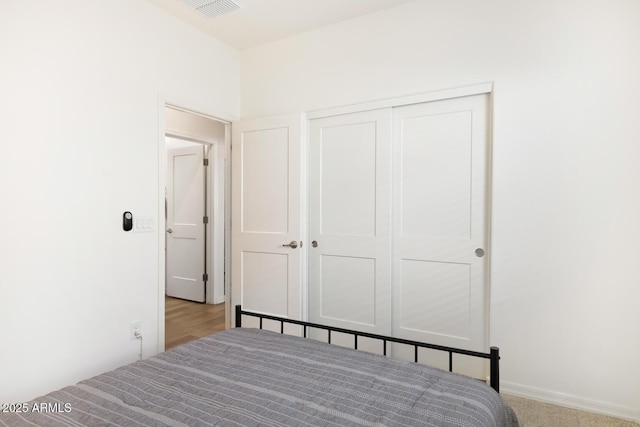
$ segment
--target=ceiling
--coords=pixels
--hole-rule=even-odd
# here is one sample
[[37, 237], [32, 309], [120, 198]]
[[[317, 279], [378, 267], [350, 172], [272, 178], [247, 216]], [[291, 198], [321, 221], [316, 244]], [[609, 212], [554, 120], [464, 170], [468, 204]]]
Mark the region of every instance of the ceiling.
[[410, 2], [415, 0], [237, 0], [244, 8], [212, 18], [207, 17], [179, 0], [146, 0], [161, 9], [219, 40], [240, 50], [288, 37], [341, 21]]

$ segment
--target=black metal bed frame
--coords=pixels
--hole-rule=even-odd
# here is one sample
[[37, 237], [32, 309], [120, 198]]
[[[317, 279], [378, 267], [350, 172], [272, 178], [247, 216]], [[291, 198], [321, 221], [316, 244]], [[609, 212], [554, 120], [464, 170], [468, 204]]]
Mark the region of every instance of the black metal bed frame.
[[427, 348], [447, 352], [449, 353], [449, 371], [453, 372], [453, 353], [458, 354], [486, 359], [490, 359], [490, 385], [495, 391], [499, 393], [500, 386], [499, 365], [500, 356], [498, 347], [492, 346], [489, 353], [479, 352], [432, 344], [364, 332], [318, 324], [247, 311], [242, 310], [241, 305], [235, 305], [235, 327], [242, 327], [242, 316], [245, 315], [259, 318], [259, 328], [263, 330], [263, 319], [266, 319], [280, 322], [280, 333], [284, 334], [284, 324], [286, 323], [303, 326], [303, 337], [307, 339], [307, 329], [312, 328], [328, 330], [328, 343], [331, 344], [331, 332], [337, 332], [354, 336], [354, 349], [358, 350], [358, 337], [363, 337], [380, 340], [383, 344], [383, 355], [387, 356], [387, 342], [398, 343], [408, 345], [414, 347], [414, 361], [418, 363], [418, 348]]

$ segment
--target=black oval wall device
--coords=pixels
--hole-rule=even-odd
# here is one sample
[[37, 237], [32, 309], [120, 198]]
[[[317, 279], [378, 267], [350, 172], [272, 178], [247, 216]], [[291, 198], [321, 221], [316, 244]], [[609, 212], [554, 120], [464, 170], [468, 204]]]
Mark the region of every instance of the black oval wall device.
[[123, 214], [123, 230], [126, 231], [131, 231], [133, 227], [133, 218], [131, 212], [127, 211], [126, 210]]

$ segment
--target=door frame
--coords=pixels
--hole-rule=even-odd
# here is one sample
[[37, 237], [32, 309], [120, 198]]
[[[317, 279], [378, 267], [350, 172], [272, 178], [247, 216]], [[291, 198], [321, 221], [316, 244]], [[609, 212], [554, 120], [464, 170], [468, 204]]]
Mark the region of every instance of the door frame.
[[[158, 280], [157, 284], [158, 294], [157, 305], [158, 309], [157, 338], [157, 351], [162, 353], [165, 349], [165, 296], [166, 266], [165, 251], [166, 239], [165, 202], [164, 191], [167, 172], [166, 158], [164, 154], [166, 150], [165, 139], [166, 133], [165, 108], [170, 107], [191, 114], [200, 116], [223, 123], [225, 127], [225, 136], [224, 147], [219, 147], [220, 144], [210, 144], [211, 148], [209, 153], [210, 163], [215, 168], [220, 164], [224, 165], [224, 173], [220, 177], [223, 181], [217, 187], [223, 189], [224, 217], [223, 233], [224, 237], [224, 266], [225, 322], [225, 328], [229, 328], [231, 324], [230, 307], [230, 206], [231, 199], [230, 188], [230, 160], [231, 124], [233, 119], [218, 114], [206, 112], [206, 108], [194, 107], [180, 101], [180, 97], [172, 97], [162, 93], [158, 93], [157, 113], [158, 121], [157, 148], [158, 168], [157, 197], [158, 267]], [[215, 223], [210, 223], [209, 231], [213, 234]], [[215, 201], [210, 199], [210, 207], [214, 208]], [[210, 159], [216, 155], [219, 162]], [[211, 218], [213, 210], [208, 209]], [[173, 135], [183, 138], [183, 135]], [[209, 189], [210, 193], [214, 189]]]
[[[354, 113], [380, 109], [398, 107], [435, 101], [482, 94], [493, 94], [493, 83], [489, 82], [473, 85], [434, 91], [368, 102], [354, 104], [307, 112], [305, 117], [309, 120], [344, 114]], [[491, 116], [489, 122], [491, 124]]]

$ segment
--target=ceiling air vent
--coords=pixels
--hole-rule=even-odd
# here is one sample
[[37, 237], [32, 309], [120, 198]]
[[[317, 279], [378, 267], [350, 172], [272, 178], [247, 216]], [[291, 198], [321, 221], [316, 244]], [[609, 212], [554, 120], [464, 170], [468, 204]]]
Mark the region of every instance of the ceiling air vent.
[[210, 18], [214, 18], [221, 15], [233, 12], [242, 8], [243, 6], [238, 2], [234, 0], [180, 0], [185, 4], [193, 8], [204, 15]]

